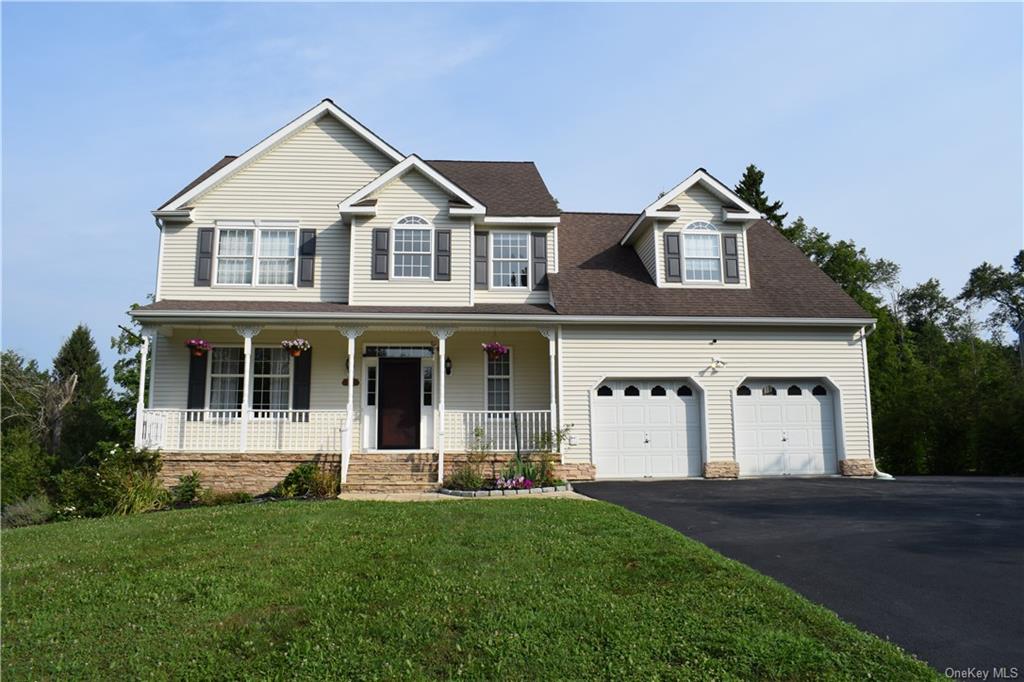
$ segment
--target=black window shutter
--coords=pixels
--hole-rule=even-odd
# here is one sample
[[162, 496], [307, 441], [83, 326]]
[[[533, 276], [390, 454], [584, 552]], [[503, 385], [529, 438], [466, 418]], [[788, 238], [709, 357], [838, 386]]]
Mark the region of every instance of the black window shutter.
[[[312, 353], [312, 349], [303, 352], [293, 360], [292, 405], [292, 410], [310, 410], [310, 404]], [[300, 422], [309, 422], [309, 413], [293, 413], [293, 421]]]
[[385, 228], [373, 229], [372, 236], [372, 260], [371, 279], [389, 279], [388, 259], [389, 239], [389, 230]]
[[299, 236], [298, 285], [300, 287], [314, 287], [314, 272], [316, 245], [316, 230], [312, 229], [302, 229]]
[[547, 289], [547, 254], [546, 233], [542, 232], [531, 233], [531, 249], [533, 270], [532, 289]]
[[212, 282], [211, 278], [214, 243], [214, 228], [199, 228], [198, 232], [194, 284], [196, 286], [211, 286]]
[[682, 282], [681, 266], [680, 239], [680, 234], [666, 232], [664, 236], [665, 258], [666, 271], [665, 276], [666, 281], [671, 282]]
[[437, 281], [450, 281], [451, 277], [450, 266], [451, 268], [451, 230], [436, 230], [435, 235], [435, 258], [434, 279]]
[[[203, 410], [206, 406], [206, 386], [207, 366], [209, 351], [198, 357], [190, 352], [187, 398], [187, 410]], [[187, 418], [192, 421], [202, 421], [203, 417], [202, 413], [191, 415]]]
[[474, 289], [488, 289], [488, 260], [489, 256], [488, 251], [488, 232], [476, 232], [474, 236], [475, 241], [474, 250]]
[[722, 237], [722, 247], [724, 270], [724, 283], [739, 283], [740, 279], [738, 267], [738, 257], [737, 236], [733, 234], [724, 234]]

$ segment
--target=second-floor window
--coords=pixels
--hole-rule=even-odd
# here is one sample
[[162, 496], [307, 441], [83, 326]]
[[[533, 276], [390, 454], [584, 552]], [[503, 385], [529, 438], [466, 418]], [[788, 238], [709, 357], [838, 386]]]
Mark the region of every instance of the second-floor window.
[[494, 232], [492, 236], [492, 287], [501, 288], [525, 288], [529, 286], [529, 234], [518, 232]]
[[432, 253], [431, 247], [432, 235], [429, 222], [418, 216], [407, 216], [395, 222], [394, 235], [394, 277], [399, 278], [430, 278]]
[[296, 229], [275, 229], [235, 228], [219, 228], [217, 251], [216, 284], [236, 285], [290, 286], [295, 284], [298, 239]]
[[721, 281], [721, 264], [720, 237], [714, 225], [706, 222], [694, 222], [687, 226], [683, 236], [684, 275], [686, 281], [715, 282]]

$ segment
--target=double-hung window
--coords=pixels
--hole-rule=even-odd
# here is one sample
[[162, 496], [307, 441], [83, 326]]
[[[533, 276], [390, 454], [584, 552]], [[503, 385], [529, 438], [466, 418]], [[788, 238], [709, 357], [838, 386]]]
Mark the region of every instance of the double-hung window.
[[683, 248], [685, 281], [721, 282], [721, 268], [720, 235], [714, 225], [706, 222], [694, 222], [687, 226], [683, 234]]
[[209, 358], [210, 368], [209, 399], [209, 410], [237, 411], [241, 409], [243, 390], [244, 364], [244, 354], [242, 348], [236, 347], [216, 347], [211, 349]]
[[492, 252], [492, 287], [501, 288], [527, 288], [529, 281], [529, 234], [520, 232], [495, 232], [491, 234]]
[[295, 284], [298, 241], [297, 229], [292, 228], [270, 227], [242, 227], [233, 225], [228, 227], [220, 227], [217, 246], [216, 283], [228, 285], [290, 286]]
[[500, 356], [492, 357], [488, 355], [486, 359], [486, 398], [488, 411], [508, 411], [512, 409], [512, 369], [511, 358], [512, 350]]
[[431, 249], [432, 233], [429, 222], [418, 216], [407, 216], [396, 222], [394, 230], [394, 274], [396, 278], [431, 278]]
[[289, 401], [291, 382], [291, 357], [283, 347], [253, 348], [253, 395], [252, 406], [254, 411], [276, 411], [289, 409]]

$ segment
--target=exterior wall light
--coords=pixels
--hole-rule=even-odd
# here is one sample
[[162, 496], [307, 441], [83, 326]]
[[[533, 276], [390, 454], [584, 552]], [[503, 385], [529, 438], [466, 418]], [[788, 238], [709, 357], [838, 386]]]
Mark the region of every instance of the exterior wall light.
[[452, 371], [452, 361], [450, 356], [446, 356], [444, 363], [444, 369], [446, 375], [451, 375]]

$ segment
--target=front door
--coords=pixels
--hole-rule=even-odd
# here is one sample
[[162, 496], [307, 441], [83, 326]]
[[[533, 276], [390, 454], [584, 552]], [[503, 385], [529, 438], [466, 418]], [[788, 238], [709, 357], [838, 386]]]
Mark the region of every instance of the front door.
[[420, 449], [420, 360], [416, 358], [380, 358], [379, 364], [377, 412], [378, 434], [378, 449]]

